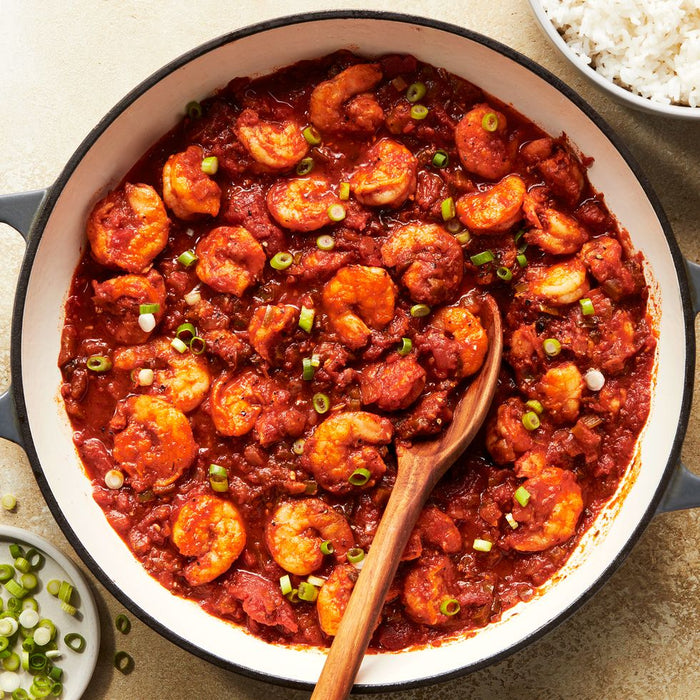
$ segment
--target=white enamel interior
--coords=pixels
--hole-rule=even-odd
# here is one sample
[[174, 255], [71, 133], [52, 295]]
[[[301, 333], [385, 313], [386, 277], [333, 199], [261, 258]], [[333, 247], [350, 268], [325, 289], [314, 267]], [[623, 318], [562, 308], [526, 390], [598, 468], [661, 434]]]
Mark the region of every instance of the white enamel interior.
[[478, 664], [517, 645], [572, 606], [611, 565], [635, 531], [656, 490], [676, 434], [682, 398], [685, 342], [682, 306], [676, 273], [661, 225], [640, 184], [614, 146], [585, 114], [547, 82], [516, 62], [476, 42], [442, 30], [394, 21], [371, 19], [333, 19], [277, 28], [249, 36], [206, 53], [167, 76], [135, 101], [101, 135], [71, 175], [47, 223], [29, 280], [23, 322], [21, 355], [24, 388], [31, 433], [48, 484], [71, 529], [108, 578], [140, 608], [175, 635], [223, 661], [275, 679], [313, 683], [318, 677], [325, 655], [318, 651], [269, 646], [235, 627], [203, 613], [195, 604], [175, 597], [148, 576], [110, 526], [92, 497], [90, 485], [77, 464], [71, 429], [59, 397], [60, 375], [56, 365], [66, 292], [84, 243], [84, 220], [94, 201], [117, 182], [148, 146], [175, 123], [188, 100], [203, 97], [235, 76], [262, 74], [304, 58], [322, 55], [339, 48], [350, 48], [368, 56], [391, 52], [413, 52], [418, 58], [465, 77], [519, 110], [554, 135], [564, 131], [583, 153], [596, 159], [589, 176], [653, 267], [661, 315], [657, 381], [659, 389], [641, 445], [642, 468], [621, 505], [610, 508], [571, 559], [564, 576], [549, 584], [546, 594], [516, 607], [504, 620], [479, 632], [476, 636], [431, 649], [366, 657], [358, 678], [360, 684], [379, 685], [418, 681]]

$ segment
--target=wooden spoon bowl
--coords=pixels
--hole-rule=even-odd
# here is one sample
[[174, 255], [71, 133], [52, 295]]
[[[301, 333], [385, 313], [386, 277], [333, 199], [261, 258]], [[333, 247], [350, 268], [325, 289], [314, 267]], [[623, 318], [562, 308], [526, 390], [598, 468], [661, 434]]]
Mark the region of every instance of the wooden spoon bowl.
[[499, 310], [492, 297], [486, 296], [481, 309], [481, 321], [487, 332], [490, 345], [483, 366], [457, 404], [451, 424], [437, 439], [417, 442], [408, 447], [397, 446], [397, 478], [378, 528], [312, 696], [312, 700], [336, 700], [348, 696], [382, 608], [386, 594], [397, 570], [401, 555], [425, 502], [438, 481], [472, 441], [486, 417], [496, 389], [502, 353], [502, 328]]

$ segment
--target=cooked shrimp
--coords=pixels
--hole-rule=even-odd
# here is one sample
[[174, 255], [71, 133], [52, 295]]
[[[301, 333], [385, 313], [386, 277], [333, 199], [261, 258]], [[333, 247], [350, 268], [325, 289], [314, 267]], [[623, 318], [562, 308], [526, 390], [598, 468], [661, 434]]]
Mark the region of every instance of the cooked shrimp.
[[361, 400], [363, 404], [375, 404], [379, 409], [387, 411], [395, 411], [407, 408], [419, 397], [426, 384], [426, 372], [418, 363], [414, 357], [400, 357], [394, 361], [377, 363], [365, 367], [359, 375], [361, 394]]
[[[493, 180], [502, 178], [511, 171], [517, 150], [517, 141], [509, 139], [506, 116], [485, 103], [477, 105], [462, 118], [455, 129], [455, 141], [460, 159], [468, 171], [486, 179]], [[490, 128], [495, 125], [494, 131], [486, 129], [485, 124]]]
[[538, 210], [536, 214], [535, 227], [527, 231], [524, 237], [528, 243], [536, 245], [544, 251], [556, 255], [576, 253], [589, 238], [588, 231], [574, 218], [550, 207], [546, 207]]
[[212, 230], [197, 243], [196, 250], [197, 261], [196, 272], [199, 279], [217, 291], [229, 293], [241, 298], [246, 289], [261, 278], [266, 259], [264, 249], [244, 227], [219, 227]]
[[522, 290], [517, 292], [517, 296], [541, 300], [554, 306], [564, 306], [575, 302], [584, 297], [590, 288], [586, 273], [585, 265], [579, 260], [574, 258], [548, 267], [529, 267], [524, 280], [525, 285]]
[[247, 370], [239, 374], [234, 374], [226, 372], [219, 376], [212, 384], [210, 395], [210, 409], [213, 422], [218, 433], [227, 436], [243, 436], [252, 430], [261, 414], [263, 409], [261, 393], [265, 380], [253, 370]]
[[512, 514], [519, 526], [506, 537], [506, 542], [516, 550], [526, 552], [542, 551], [569, 540], [575, 533], [577, 524], [583, 509], [583, 502], [581, 490], [572, 472], [555, 467], [545, 466], [538, 474], [525, 480], [522, 485], [529, 495], [528, 505], [522, 506], [514, 497], [513, 502]]
[[366, 92], [376, 86], [382, 78], [382, 72], [378, 64], [358, 64], [349, 67], [334, 77], [317, 85], [311, 94], [309, 110], [310, 119], [314, 126], [322, 131], [334, 133], [373, 132], [380, 126], [384, 119], [384, 113], [374, 97]]
[[602, 236], [583, 244], [580, 255], [582, 260], [593, 276], [612, 299], [618, 300], [628, 295], [636, 293], [643, 286], [643, 276], [640, 272], [623, 264], [622, 259], [622, 247], [617, 240], [609, 236]]
[[537, 386], [537, 394], [549, 417], [555, 422], [574, 422], [578, 416], [579, 412], [584, 383], [581, 373], [573, 363], [568, 362], [558, 366], [550, 368], [541, 379]]
[[163, 203], [156, 191], [150, 185], [126, 183], [123, 188], [113, 191], [95, 205], [87, 221], [87, 236], [90, 243], [93, 257], [103, 266], [121, 268], [128, 272], [135, 273], [146, 271], [152, 261], [164, 248], [167, 243], [170, 223]]
[[331, 541], [336, 560], [341, 561], [354, 542], [352, 531], [344, 516], [319, 498], [305, 498], [280, 504], [268, 522], [265, 531], [265, 539], [269, 552], [277, 564], [290, 573], [302, 576], [315, 572], [322, 565], [324, 557], [320, 547], [323, 541]]
[[163, 278], [158, 272], [152, 269], [145, 275], [124, 275], [112, 278], [100, 283], [92, 281], [94, 293], [93, 302], [97, 312], [103, 320], [106, 328], [118, 343], [127, 344], [145, 343], [151, 333], [143, 330], [139, 324], [140, 304], [158, 304], [159, 309], [154, 314], [157, 325], [165, 312], [166, 290]]
[[357, 200], [363, 205], [395, 208], [399, 207], [415, 192], [417, 180], [417, 159], [405, 146], [386, 137], [377, 142], [367, 151], [364, 163], [350, 176], [350, 187]]
[[535, 165], [554, 194], [562, 198], [571, 206], [577, 203], [581, 195], [585, 182], [583, 167], [568, 150], [557, 144], [548, 136], [528, 143], [522, 147], [521, 152], [528, 163]]
[[338, 627], [346, 609], [353, 589], [359, 574], [358, 570], [352, 564], [342, 564], [335, 567], [319, 591], [316, 603], [318, 617], [320, 626], [324, 633], [330, 636], [336, 636]]
[[438, 626], [447, 622], [452, 618], [439, 610], [443, 602], [454, 598], [457, 592], [456, 585], [457, 574], [456, 567], [445, 554], [430, 553], [422, 556], [410, 569], [404, 580], [401, 598], [403, 604], [409, 617], [418, 623], [433, 626]]
[[512, 397], [499, 405], [495, 415], [489, 421], [486, 432], [486, 447], [496, 463], [501, 465], [513, 462], [517, 456], [533, 448], [532, 434], [523, 425], [522, 418], [526, 411], [523, 402], [517, 398]]
[[417, 559], [423, 553], [423, 543], [437, 548], [446, 553], [458, 553], [462, 547], [462, 536], [459, 529], [452, 518], [435, 506], [428, 506], [421, 513], [402, 556], [402, 561]]
[[246, 543], [246, 532], [242, 516], [231, 502], [209, 494], [198, 494], [186, 501], [179, 511], [173, 525], [171, 538], [182, 555], [197, 558], [184, 567], [184, 577], [192, 587], [208, 583], [227, 571], [242, 552]]
[[116, 369], [129, 371], [141, 368], [154, 368], [154, 381], [145, 391], [152, 395], [160, 395], [180, 410], [186, 413], [195, 409], [203, 400], [207, 394], [210, 384], [210, 375], [207, 362], [204, 358], [189, 352], [181, 353], [174, 349], [168, 339], [160, 337], [147, 344], [118, 348], [113, 352], [113, 362]]
[[497, 233], [506, 231], [516, 224], [522, 217], [522, 207], [526, 189], [525, 182], [517, 175], [508, 175], [489, 189], [479, 192], [465, 194], [456, 201], [456, 209], [459, 220], [474, 234]]
[[230, 370], [236, 369], [240, 359], [245, 353], [247, 347], [241, 339], [232, 331], [225, 329], [214, 329], [204, 332], [203, 337], [206, 344], [207, 352], [215, 355], [223, 360]]
[[324, 286], [322, 294], [323, 306], [331, 325], [344, 344], [353, 349], [357, 349], [365, 345], [371, 334], [371, 329], [379, 330], [387, 325], [394, 317], [396, 288], [388, 274], [383, 268], [352, 265], [340, 269], [330, 281]]
[[171, 155], [166, 162], [162, 170], [163, 198], [165, 203], [177, 217], [183, 220], [191, 220], [203, 215], [217, 216], [220, 207], [221, 191], [219, 185], [202, 170], [202, 162], [204, 158], [204, 152], [201, 147], [195, 145], [187, 147], [186, 151]]
[[[315, 428], [313, 435], [306, 441], [303, 458], [305, 465], [308, 465], [320, 487], [337, 494], [342, 494], [374, 486], [387, 469], [379, 449], [391, 441], [393, 430], [391, 422], [387, 419], [366, 411], [349, 411], [332, 415]], [[349, 479], [357, 469], [363, 469], [370, 473], [366, 481], [361, 487], [353, 485]]]
[[331, 206], [337, 204], [341, 201], [333, 191], [328, 180], [321, 177], [311, 177], [277, 181], [268, 191], [266, 200], [268, 209], [272, 217], [282, 226], [290, 230], [306, 232], [316, 230], [331, 223], [331, 219], [328, 211]]
[[280, 350], [282, 341], [290, 335], [296, 327], [299, 316], [299, 310], [296, 306], [278, 304], [280, 305], [267, 305], [256, 308], [252, 316], [248, 328], [248, 335], [250, 344], [259, 355], [271, 364], [275, 358], [275, 352]]
[[452, 376], [460, 379], [476, 373], [483, 363], [488, 347], [488, 337], [478, 318], [473, 315], [468, 309], [461, 307], [442, 307], [433, 317], [430, 323], [431, 333], [436, 331], [444, 337], [440, 343], [440, 353], [433, 352], [436, 373], [440, 376]]
[[261, 165], [265, 170], [274, 171], [283, 171], [293, 167], [308, 153], [309, 145], [303, 135], [299, 124], [294, 121], [274, 122], [260, 119], [259, 115], [252, 109], [245, 109], [237, 119], [235, 130], [239, 140], [257, 163]]
[[165, 487], [175, 482], [194, 460], [197, 449], [189, 422], [182, 412], [161, 398], [145, 395], [128, 397], [119, 403], [109, 425], [114, 434], [113, 458], [130, 475], [132, 488], [138, 492], [154, 487]]
[[458, 290], [462, 280], [464, 263], [462, 248], [453, 236], [448, 233], [440, 226], [433, 224], [408, 224], [395, 229], [382, 247], [381, 253], [384, 266], [395, 267], [401, 276], [401, 280], [414, 301], [431, 305], [441, 304], [453, 297]]

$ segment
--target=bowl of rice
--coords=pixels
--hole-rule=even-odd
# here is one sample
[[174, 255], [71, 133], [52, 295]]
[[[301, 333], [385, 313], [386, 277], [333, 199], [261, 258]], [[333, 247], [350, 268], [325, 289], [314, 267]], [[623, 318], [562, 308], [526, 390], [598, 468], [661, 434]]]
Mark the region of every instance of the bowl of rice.
[[579, 71], [616, 99], [636, 109], [657, 114], [690, 119], [700, 119], [700, 7], [697, 0], [529, 0], [538, 21], [544, 31], [559, 50]]

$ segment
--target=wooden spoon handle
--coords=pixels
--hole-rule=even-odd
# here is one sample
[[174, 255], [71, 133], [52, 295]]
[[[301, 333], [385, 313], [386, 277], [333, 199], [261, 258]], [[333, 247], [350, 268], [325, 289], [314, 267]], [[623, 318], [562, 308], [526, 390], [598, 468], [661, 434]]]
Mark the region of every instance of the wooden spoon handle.
[[358, 670], [372, 635], [389, 587], [398, 567], [400, 556], [391, 556], [392, 553], [403, 551], [429, 492], [430, 488], [416, 488], [410, 476], [410, 469], [403, 472], [399, 469], [397, 480], [353, 591], [319, 679], [311, 698], [315, 700], [337, 700], [347, 698], [352, 688]]

